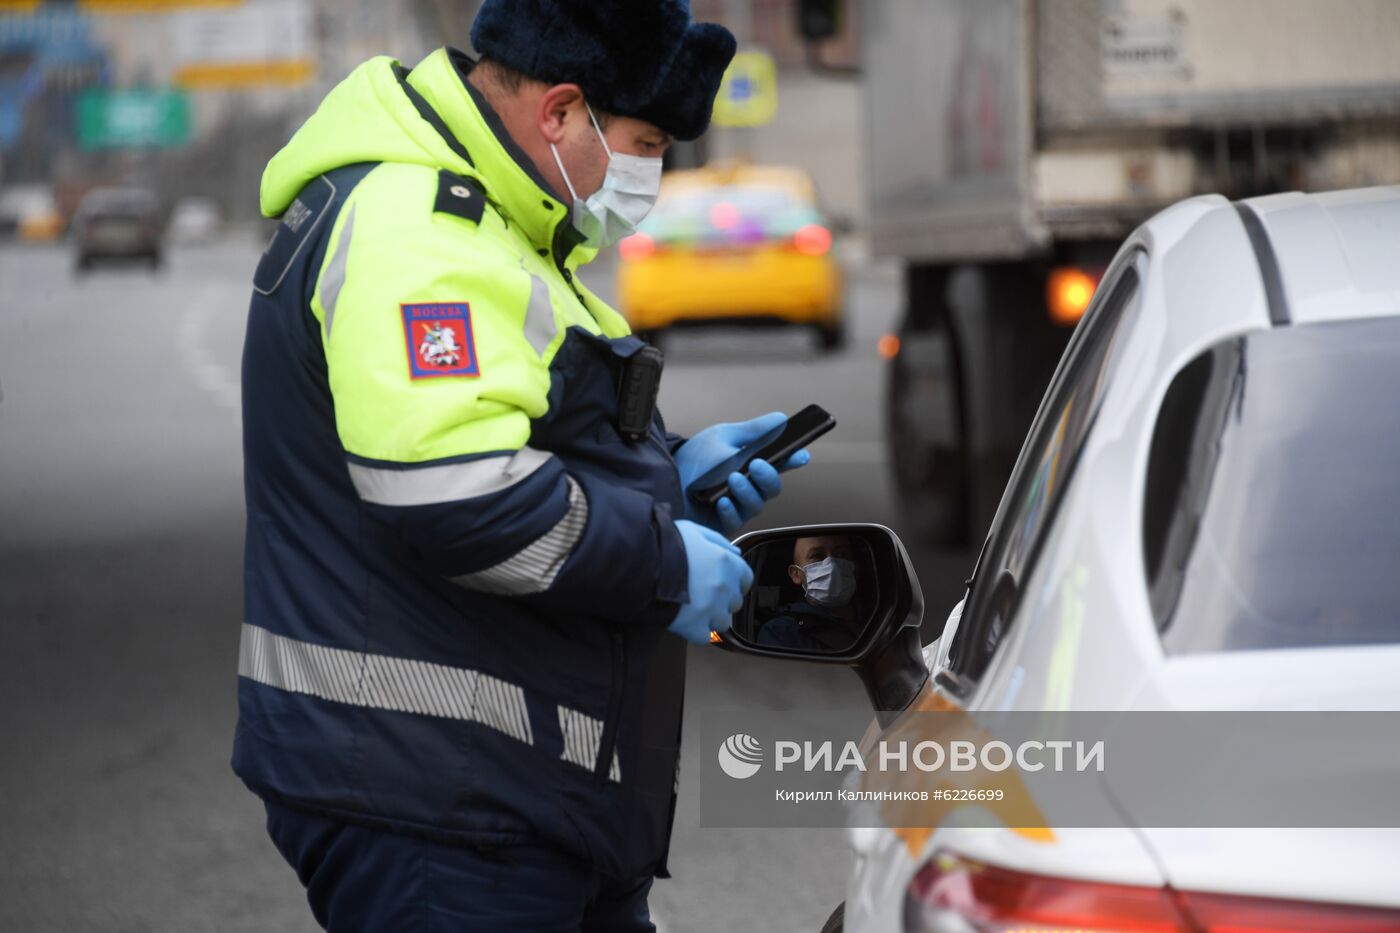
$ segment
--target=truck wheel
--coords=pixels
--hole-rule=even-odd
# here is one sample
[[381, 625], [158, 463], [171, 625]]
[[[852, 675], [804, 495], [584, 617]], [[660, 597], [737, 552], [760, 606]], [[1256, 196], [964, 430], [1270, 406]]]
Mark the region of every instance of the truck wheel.
[[967, 349], [964, 368], [968, 433], [971, 441], [968, 446], [970, 530], [978, 541], [989, 529], [1024, 441], [1071, 331], [1054, 325], [1045, 311], [1045, 272], [1034, 260], [984, 264], [972, 270], [980, 287], [956, 322]]
[[919, 538], [932, 546], [954, 547], [966, 544], [968, 528], [967, 499], [968, 481], [959, 410], [962, 401], [953, 358], [952, 335], [942, 328], [908, 331], [901, 335], [901, 351], [893, 358], [888, 372], [886, 406], [889, 455], [901, 507]]
[[845, 346], [846, 336], [843, 318], [830, 325], [819, 325], [816, 330], [818, 345], [821, 350], [828, 353], [838, 351]]

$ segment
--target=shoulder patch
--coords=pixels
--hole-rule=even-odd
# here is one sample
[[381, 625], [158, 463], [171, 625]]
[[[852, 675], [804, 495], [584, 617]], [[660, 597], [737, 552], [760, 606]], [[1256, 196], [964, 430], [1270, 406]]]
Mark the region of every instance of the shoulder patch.
[[411, 380], [441, 376], [457, 376], [474, 377], [480, 375], [469, 302], [406, 304], [401, 305]]
[[484, 189], [476, 180], [460, 176], [446, 170], [440, 170], [438, 191], [434, 207], [434, 213], [445, 213], [464, 218], [479, 224], [485, 210], [486, 202]]

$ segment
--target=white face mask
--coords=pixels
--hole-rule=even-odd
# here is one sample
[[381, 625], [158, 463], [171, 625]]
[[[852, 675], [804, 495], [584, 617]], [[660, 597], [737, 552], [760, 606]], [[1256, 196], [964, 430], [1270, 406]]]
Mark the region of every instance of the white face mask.
[[806, 582], [804, 587], [807, 599], [815, 605], [830, 608], [841, 608], [849, 604], [856, 591], [855, 563], [847, 559], [829, 557], [823, 560], [802, 566]]
[[608, 146], [590, 106], [586, 105], [591, 121], [609, 159], [607, 171], [601, 187], [585, 201], [579, 198], [555, 146], [551, 143], [552, 153], [574, 201], [572, 224], [585, 238], [586, 245], [596, 248], [609, 246], [632, 234], [650, 211], [659, 193], [663, 164], [661, 158], [648, 158], [612, 152]]

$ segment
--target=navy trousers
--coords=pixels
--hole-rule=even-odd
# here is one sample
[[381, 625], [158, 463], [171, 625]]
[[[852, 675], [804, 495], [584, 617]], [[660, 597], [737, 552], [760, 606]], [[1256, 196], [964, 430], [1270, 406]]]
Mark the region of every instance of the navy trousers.
[[460, 931], [513, 931], [547, 933], [594, 931], [654, 933], [646, 902], [653, 878], [649, 875], [623, 883], [603, 877], [586, 864], [545, 847], [522, 846], [488, 851], [454, 846], [351, 824], [268, 802], [268, 830], [276, 847], [292, 866], [305, 888], [314, 917], [328, 933], [456, 933]]

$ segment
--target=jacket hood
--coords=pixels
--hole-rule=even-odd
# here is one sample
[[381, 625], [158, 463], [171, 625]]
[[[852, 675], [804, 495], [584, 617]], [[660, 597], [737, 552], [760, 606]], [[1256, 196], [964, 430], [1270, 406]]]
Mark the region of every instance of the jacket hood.
[[396, 162], [446, 168], [461, 174], [475, 174], [468, 163], [453, 152], [446, 139], [421, 117], [402, 87], [394, 58], [379, 56], [360, 65], [329, 93], [315, 112], [271, 160], [263, 173], [259, 201], [264, 217], [279, 217], [308, 182], [326, 172], [348, 165], [366, 162]]
[[501, 213], [515, 222], [535, 245], [553, 250], [562, 245], [572, 262], [588, 262], [597, 252], [580, 246], [569, 222], [572, 206], [558, 196], [514, 142], [489, 104], [462, 77], [475, 64], [458, 52], [438, 48], [410, 72], [389, 56], [376, 57], [362, 64], [328, 94], [316, 111], [269, 163], [262, 178], [260, 201], [264, 216], [279, 217], [308, 182], [326, 172], [350, 164], [390, 162], [422, 165], [478, 180]]

